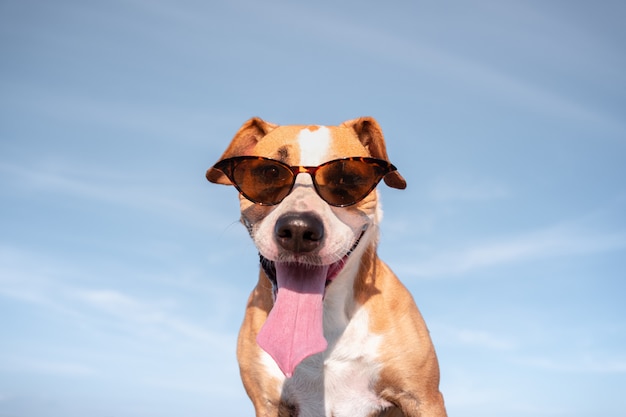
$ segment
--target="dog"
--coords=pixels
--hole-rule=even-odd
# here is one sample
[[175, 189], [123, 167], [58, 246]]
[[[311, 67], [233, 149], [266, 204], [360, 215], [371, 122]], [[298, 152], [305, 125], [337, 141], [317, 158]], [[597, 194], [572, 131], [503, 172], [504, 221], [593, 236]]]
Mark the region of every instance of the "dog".
[[382, 211], [376, 186], [381, 179], [391, 188], [404, 189], [407, 183], [388, 158], [382, 130], [374, 118], [362, 117], [334, 126], [279, 126], [254, 117], [242, 125], [217, 163], [207, 170], [206, 177], [210, 182], [235, 186], [239, 192], [241, 218], [259, 252], [261, 266], [258, 281], [249, 298], [238, 340], [237, 355], [242, 381], [258, 417], [392, 417], [446, 417], [443, 397], [439, 390], [439, 365], [427, 327], [411, 295], [390, 269], [376, 254]]

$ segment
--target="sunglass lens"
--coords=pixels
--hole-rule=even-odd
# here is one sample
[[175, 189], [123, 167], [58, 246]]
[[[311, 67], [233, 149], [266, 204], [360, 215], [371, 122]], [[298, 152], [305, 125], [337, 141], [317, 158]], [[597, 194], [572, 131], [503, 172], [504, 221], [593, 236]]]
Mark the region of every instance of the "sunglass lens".
[[369, 194], [381, 178], [381, 173], [377, 166], [359, 159], [348, 159], [344, 160], [338, 160], [319, 167], [315, 178], [320, 196], [329, 203], [335, 206], [346, 206], [354, 204], [361, 200]]
[[277, 204], [289, 194], [293, 183], [293, 174], [289, 168], [275, 162], [263, 159], [246, 159], [239, 162], [233, 169], [233, 179], [244, 196], [255, 203], [271, 205]]

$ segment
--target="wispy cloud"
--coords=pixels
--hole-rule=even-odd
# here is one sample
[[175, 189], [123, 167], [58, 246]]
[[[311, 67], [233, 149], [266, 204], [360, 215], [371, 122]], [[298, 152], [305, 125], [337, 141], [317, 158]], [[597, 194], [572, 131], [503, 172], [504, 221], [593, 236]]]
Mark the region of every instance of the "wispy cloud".
[[[90, 200], [108, 203], [161, 215], [187, 223], [191, 223], [197, 228], [205, 228], [229, 222], [225, 217], [222, 223], [205, 221], [208, 218], [221, 219], [219, 208], [214, 205], [198, 206], [199, 192], [194, 192], [193, 183], [183, 186], [171, 181], [158, 182], [153, 178], [131, 172], [123, 172], [94, 167], [84, 168], [73, 161], [44, 161], [25, 164], [17, 164], [0, 161], [0, 171], [3, 175], [7, 187], [19, 188], [21, 194], [28, 191], [71, 196], [78, 202], [82, 200]], [[203, 176], [199, 172], [198, 184]]]
[[626, 356], [616, 357], [612, 357], [606, 354], [600, 355], [594, 355], [586, 353], [573, 358], [563, 358], [563, 356], [549, 358], [547, 357], [529, 357], [518, 359], [522, 364], [533, 367], [550, 371], [572, 373], [622, 374], [626, 374]]
[[437, 328], [437, 342], [443, 345], [460, 346], [470, 347], [492, 351], [508, 351], [516, 349], [518, 347], [516, 342], [504, 336], [486, 330], [467, 328], [458, 328], [439, 323], [435, 326], [432, 322], [433, 328]]
[[141, 333], [148, 333], [159, 338], [165, 338], [170, 340], [185, 341], [194, 344], [209, 346], [225, 352], [229, 351], [234, 344], [233, 334], [227, 335], [209, 331], [207, 327], [198, 325], [178, 317], [170, 311], [163, 305], [155, 304], [155, 302], [148, 303], [130, 295], [111, 289], [74, 289], [69, 291], [69, 297], [79, 302], [82, 309], [99, 311], [114, 319], [117, 324], [124, 328], [131, 327], [133, 331], [140, 330]]
[[459, 341], [463, 344], [471, 346], [481, 347], [493, 350], [506, 350], [511, 349], [515, 346], [513, 343], [498, 336], [485, 331], [478, 331], [465, 329], [458, 332], [457, 336]]
[[74, 361], [61, 361], [47, 360], [30, 357], [16, 356], [10, 356], [7, 358], [3, 358], [4, 362], [0, 362], [0, 367], [6, 371], [13, 371], [48, 374], [75, 377], [90, 377], [95, 375], [99, 372], [94, 368], [88, 365]]
[[508, 186], [500, 182], [485, 178], [477, 178], [465, 177], [463, 178], [439, 178], [434, 180], [427, 188], [426, 193], [432, 200], [439, 201], [486, 201], [503, 199], [510, 197], [512, 193]]
[[[115, 380], [115, 388], [104, 394], [114, 396], [116, 390], [134, 389], [176, 395], [183, 394], [201, 398], [225, 398], [238, 401], [245, 397], [240, 385], [235, 357], [236, 325], [225, 324], [220, 314], [229, 314], [229, 309], [214, 316], [212, 306], [221, 306], [225, 302], [224, 292], [187, 282], [181, 288], [173, 281], [155, 279], [152, 285], [138, 293], [119, 283], [137, 274], [130, 266], [123, 266], [115, 275], [118, 279], [111, 279], [110, 272], [47, 255], [0, 244], [0, 313], [6, 315], [16, 311], [30, 313], [7, 329], [3, 329], [2, 336], [11, 342], [0, 345], [0, 373], [28, 378], [46, 377], [62, 380], [83, 380], [90, 384], [107, 384]], [[238, 294], [244, 303], [244, 294]]]
[[[348, 14], [325, 13], [318, 8], [307, 5], [277, 1], [259, 5], [246, 2], [248, 13], [258, 14], [278, 25], [288, 26], [288, 30], [315, 34], [316, 40], [336, 45], [341, 44], [353, 51], [359, 51], [375, 58], [378, 62], [388, 61], [389, 65], [402, 65], [415, 70], [424, 71], [459, 82], [466, 88], [470, 87], [480, 89], [484, 95], [496, 97], [501, 101], [511, 103], [566, 120], [570, 123], [591, 123], [597, 128], [624, 133], [626, 126], [623, 121], [586, 102], [558, 91], [547, 82], [543, 83], [528, 76], [524, 77], [523, 72], [514, 73], [492, 65], [484, 58], [480, 61], [460, 54], [440, 44], [420, 38], [413, 38], [361, 22]], [[551, 33], [559, 22], [544, 19], [536, 20], [543, 13], [519, 7], [515, 20], [523, 19], [528, 24], [520, 26], [518, 38], [527, 39], [527, 26], [539, 25]], [[538, 44], [528, 44], [526, 49], [534, 51], [542, 46]], [[578, 39], [584, 36], [580, 33], [570, 32], [571, 38]], [[459, 28], [451, 27], [451, 31], [463, 31], [463, 22], [459, 22]], [[563, 71], [571, 69], [564, 63]], [[550, 49], [542, 52], [550, 56]], [[512, 28], [507, 28], [509, 38]], [[588, 50], [594, 50], [591, 45]]]
[[459, 250], [448, 251], [434, 254], [425, 260], [397, 266], [396, 270], [408, 276], [425, 277], [460, 276], [473, 270], [546, 258], [590, 254], [609, 251], [626, 249], [626, 232], [593, 232], [557, 226], [508, 238], [499, 239], [486, 243], [478, 243]]
[[216, 108], [192, 106], [187, 103], [179, 103], [171, 105], [137, 101], [126, 99], [117, 101], [109, 98], [85, 95], [84, 92], [73, 92], [66, 90], [57, 91], [48, 85], [39, 85], [35, 82], [28, 83], [17, 81], [0, 81], [0, 85], [4, 91], [4, 98], [0, 100], [0, 108], [5, 106], [13, 111], [20, 110], [19, 114], [34, 119], [50, 119], [79, 126], [88, 126], [92, 129], [97, 128], [114, 129], [123, 133], [126, 144], [135, 137], [148, 147], [150, 142], [159, 141], [194, 147], [199, 145], [209, 147], [213, 144], [207, 140], [207, 131], [214, 131], [216, 126], [231, 126], [241, 122], [238, 115], [225, 113]]
[[[7, 298], [30, 307], [34, 306], [62, 320], [67, 329], [84, 328], [104, 339], [120, 337], [147, 345], [167, 343], [172, 349], [196, 349], [202, 346], [218, 355], [226, 355], [232, 351], [236, 337], [234, 331], [217, 331], [210, 321], [205, 320], [200, 324], [196, 323], [174, 298], [166, 295], [158, 297], [138, 296], [114, 287], [105, 288], [99, 287], [90, 282], [103, 282], [95, 271], [84, 270], [77, 266], [64, 266], [62, 261], [0, 245], [0, 298]], [[49, 359], [34, 363], [41, 371], [72, 373], [89, 373], [89, 367], [62, 360]], [[207, 292], [206, 304], [218, 303], [223, 300], [212, 300], [212, 295]], [[133, 275], [132, 271], [126, 271], [127, 276]]]

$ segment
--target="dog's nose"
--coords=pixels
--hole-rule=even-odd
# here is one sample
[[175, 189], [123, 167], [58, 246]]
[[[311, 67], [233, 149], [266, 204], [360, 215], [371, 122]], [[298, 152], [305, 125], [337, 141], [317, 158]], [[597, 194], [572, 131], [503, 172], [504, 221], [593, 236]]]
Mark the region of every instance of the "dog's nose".
[[291, 252], [300, 253], [311, 252], [319, 246], [324, 236], [324, 229], [322, 220], [315, 214], [307, 212], [301, 213], [288, 213], [280, 217], [276, 223], [274, 232], [276, 241], [285, 249]]

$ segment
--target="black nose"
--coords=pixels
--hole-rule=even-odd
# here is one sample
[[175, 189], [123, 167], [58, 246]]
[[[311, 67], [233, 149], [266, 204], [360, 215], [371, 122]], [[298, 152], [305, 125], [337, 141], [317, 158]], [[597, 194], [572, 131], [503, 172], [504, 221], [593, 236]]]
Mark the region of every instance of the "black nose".
[[302, 253], [311, 252], [319, 246], [324, 236], [324, 229], [322, 220], [316, 215], [310, 212], [303, 212], [301, 213], [288, 213], [280, 217], [276, 223], [274, 232], [275, 238], [280, 246], [289, 251], [296, 253]]

